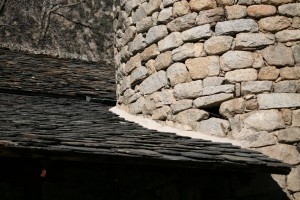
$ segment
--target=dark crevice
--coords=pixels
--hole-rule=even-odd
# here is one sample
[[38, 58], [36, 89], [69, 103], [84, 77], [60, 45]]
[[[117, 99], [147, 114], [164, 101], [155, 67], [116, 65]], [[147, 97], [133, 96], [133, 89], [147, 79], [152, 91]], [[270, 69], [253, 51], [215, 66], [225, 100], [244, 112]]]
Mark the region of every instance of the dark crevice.
[[219, 111], [220, 107], [221, 106], [215, 106], [215, 107], [203, 109], [204, 110], [209, 113], [210, 116], [213, 117], [224, 119], [224, 118], [220, 113]]

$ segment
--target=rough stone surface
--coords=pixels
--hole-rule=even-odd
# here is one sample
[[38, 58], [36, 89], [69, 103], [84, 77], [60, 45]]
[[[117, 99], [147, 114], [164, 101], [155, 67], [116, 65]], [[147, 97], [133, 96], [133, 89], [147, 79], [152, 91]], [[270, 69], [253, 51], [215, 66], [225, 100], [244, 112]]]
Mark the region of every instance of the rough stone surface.
[[290, 93], [274, 93], [270, 94], [259, 94], [257, 95], [258, 97], [259, 108], [262, 109], [284, 108], [295, 107], [299, 107], [300, 105], [300, 94]]
[[243, 32], [257, 32], [258, 30], [258, 26], [256, 22], [252, 19], [236, 19], [238, 20], [233, 20], [229, 21], [219, 22], [216, 24], [215, 31], [217, 35], [232, 34]]
[[300, 66], [298, 67], [289, 67], [281, 68], [280, 71], [280, 75], [282, 79], [286, 79], [290, 80], [295, 79], [295, 80], [300, 79]]
[[146, 17], [142, 19], [136, 23], [137, 32], [144, 32], [148, 30], [153, 26], [153, 22], [152, 17]]
[[282, 42], [286, 42], [291, 41], [300, 40], [300, 30], [282, 30], [284, 31], [277, 32], [275, 35], [277, 41]]
[[264, 67], [259, 70], [258, 77], [259, 80], [276, 80], [278, 77], [280, 73], [280, 70], [278, 69], [274, 66], [270, 66], [268, 67]]
[[141, 20], [146, 17], [147, 17], [147, 14], [145, 10], [141, 5], [139, 8], [138, 6], [138, 9], [132, 12], [132, 22], [135, 23], [139, 22]]
[[221, 93], [222, 94], [217, 94], [213, 95], [200, 97], [194, 100], [193, 103], [197, 108], [211, 108], [217, 106], [218, 106], [222, 103], [233, 98], [233, 94]]
[[183, 0], [181, 1], [175, 2], [173, 5], [173, 9], [172, 14], [174, 17], [178, 17], [188, 14], [190, 11], [189, 3], [185, 0]]
[[227, 19], [233, 20], [234, 19], [239, 19], [247, 16], [247, 8], [246, 6], [238, 5], [235, 5], [231, 6], [227, 6], [225, 7], [227, 16]]
[[210, 26], [209, 24], [205, 24], [207, 25], [198, 26], [182, 32], [181, 36], [183, 41], [185, 42], [198, 40], [203, 38], [207, 38], [211, 36], [212, 34], [212, 30], [211, 32]]
[[173, 61], [180, 61], [184, 60], [188, 58], [192, 58], [202, 56], [206, 54], [203, 51], [203, 46], [205, 46], [201, 43], [195, 43], [197, 44], [191, 43], [186, 43], [181, 46], [173, 50], [172, 51], [172, 57]]
[[177, 113], [176, 120], [181, 124], [187, 124], [187, 125], [192, 123], [195, 122], [205, 119], [207, 119], [209, 115], [208, 113], [202, 110], [196, 109], [190, 109], [183, 111], [178, 114]]
[[162, 71], [160, 71], [158, 72], [153, 74], [144, 80], [140, 85], [140, 91], [144, 94], [150, 94], [162, 88], [163, 87], [168, 85], [168, 81], [167, 79], [166, 72]]
[[234, 39], [230, 36], [215, 36], [217, 37], [212, 37], [205, 41], [204, 46], [204, 50], [209, 54], [221, 54], [229, 50], [231, 47], [233, 40]]
[[275, 39], [274, 35], [270, 34], [256, 33], [239, 33], [241, 34], [237, 34], [235, 41], [235, 48], [238, 49], [256, 48], [264, 46], [271, 45], [275, 43]]
[[281, 81], [274, 84], [274, 93], [296, 93], [298, 89], [300, 86], [300, 82], [298, 81], [290, 80], [292, 81]]
[[276, 44], [278, 45], [269, 46], [262, 50], [261, 49], [261, 53], [262, 55], [269, 65], [283, 66], [287, 65], [292, 66], [294, 65], [294, 60], [293, 53], [291, 49], [292, 48], [287, 47], [281, 43]]
[[216, 1], [214, 0], [190, 0], [189, 5], [192, 11], [197, 11], [211, 9], [217, 7]]
[[247, 8], [247, 12], [248, 16], [256, 18], [268, 17], [269, 16], [276, 14], [277, 10], [275, 6], [271, 5], [252, 5]]
[[274, 32], [282, 30], [291, 26], [291, 20], [289, 18], [282, 16], [276, 16], [272, 17], [268, 17], [260, 19], [258, 23], [259, 23], [259, 26], [260, 30], [265, 31]]
[[179, 17], [173, 20], [167, 24], [168, 29], [172, 32], [179, 32], [190, 28], [194, 26], [196, 21], [197, 13], [193, 12], [195, 13], [190, 13], [186, 15]]
[[153, 93], [151, 96], [151, 97], [154, 101], [154, 102], [158, 104], [169, 105], [173, 103], [174, 101], [175, 103], [175, 97], [174, 99], [173, 91], [171, 90], [161, 90], [163, 91]]
[[294, 44], [292, 47], [292, 49], [294, 56], [296, 64], [298, 64], [299, 66], [300, 62], [300, 44]]
[[295, 192], [299, 192], [300, 190], [300, 166], [299, 166], [292, 168], [292, 169], [290, 173], [287, 177], [287, 181], [288, 187], [289, 190]]
[[209, 76], [215, 76], [219, 75], [219, 57], [215, 56], [209, 56], [207, 57], [203, 57], [185, 60], [187, 61], [185, 63], [190, 73], [191, 78], [194, 79], [201, 79], [205, 78]]
[[173, 86], [179, 83], [183, 83], [189, 81], [190, 79], [189, 73], [186, 68], [185, 64], [181, 63], [173, 63], [167, 70], [167, 76], [170, 81], [171, 86]]
[[148, 3], [145, 3], [144, 8], [147, 14], [148, 15], [149, 15], [160, 9], [160, 4], [161, 6], [162, 2], [161, 0], [149, 0]]
[[292, 123], [292, 110], [288, 109], [281, 109], [280, 112], [281, 110], [282, 117], [286, 125], [291, 125]]
[[[300, 127], [300, 110], [294, 110], [293, 113], [292, 126], [295, 126]], [[300, 133], [299, 134], [300, 136]]]
[[171, 105], [171, 109], [173, 114], [176, 114], [180, 112], [188, 109], [192, 107], [192, 104], [193, 100], [185, 99], [184, 100], [180, 100], [175, 102]]
[[152, 115], [152, 119], [155, 120], [166, 120], [167, 118], [167, 117], [171, 111], [170, 107], [168, 106], [164, 106], [162, 107], [157, 109], [153, 111]]
[[291, 127], [289, 128], [283, 129], [276, 132], [277, 138], [278, 138], [278, 142], [283, 143], [292, 143], [299, 142], [300, 140], [300, 128], [298, 127]]
[[173, 13], [173, 8], [171, 7], [163, 9], [160, 13], [159, 13], [157, 21], [162, 23], [166, 23], [170, 22], [173, 18], [172, 15], [173, 15], [172, 11]]
[[185, 99], [198, 97], [202, 95], [203, 86], [202, 85], [202, 81], [200, 80], [196, 81], [194, 81], [187, 83], [183, 83], [175, 85], [174, 90], [174, 95], [176, 99]]
[[225, 6], [229, 6], [234, 4], [234, 0], [217, 0], [217, 3], [220, 7], [220, 5]]
[[236, 114], [240, 114], [244, 112], [245, 108], [245, 100], [242, 98], [238, 98], [230, 100], [223, 102], [220, 106], [220, 107], [219, 111], [222, 116], [228, 118], [230, 118], [236, 115]]
[[273, 84], [273, 82], [271, 81], [251, 81], [247, 82], [242, 82], [241, 85], [241, 91], [242, 95], [249, 94], [255, 94], [267, 92], [271, 92]]
[[288, 4], [282, 5], [278, 7], [278, 10], [281, 15], [296, 16], [300, 17], [300, 3], [291, 3], [293, 4]]
[[152, 45], [146, 48], [145, 49], [141, 54], [141, 60], [143, 61], [147, 61], [152, 58], [155, 58], [158, 54], [159, 56], [160, 52], [158, 46], [155, 44]]
[[146, 35], [146, 42], [147, 44], [151, 44], [158, 41], [163, 38], [167, 36], [168, 35], [168, 31], [166, 26], [164, 25], [157, 25], [159, 26], [154, 26], [151, 28], [149, 30]]
[[178, 47], [183, 44], [183, 42], [181, 37], [181, 33], [177, 32], [174, 32], [172, 33], [167, 36], [162, 40], [158, 42], [158, 46], [159, 50], [163, 52], [164, 51], [171, 50], [177, 47]]
[[136, 68], [141, 66], [141, 58], [139, 53], [137, 54], [133, 57], [131, 57], [129, 61], [126, 63], [125, 68], [125, 72], [128, 73], [135, 69]]
[[144, 109], [145, 101], [144, 97], [140, 97], [137, 101], [131, 104], [130, 104], [129, 108], [129, 112], [133, 114], [138, 114], [142, 113], [143, 109]]
[[148, 71], [146, 67], [140, 66], [142, 67], [139, 67], [132, 71], [131, 76], [130, 74], [131, 82], [132, 83], [133, 83], [146, 77]]
[[214, 86], [206, 87], [203, 88], [203, 92], [202, 94], [203, 96], [208, 95], [216, 94], [221, 93], [233, 93], [235, 88], [234, 85], [227, 84], [227, 85]]
[[168, 67], [172, 64], [172, 53], [171, 51], [167, 51], [167, 52], [162, 53], [158, 55], [156, 59], [155, 58], [154, 67], [155, 67], [157, 71], [164, 69]]
[[217, 8], [208, 10], [204, 10], [200, 12], [196, 19], [196, 21], [197, 25], [212, 24], [216, 22], [221, 21], [223, 20], [225, 16], [225, 12], [224, 8], [220, 7]]
[[146, 47], [145, 38], [141, 35], [143, 34], [138, 34], [134, 39], [129, 45], [129, 46], [128, 50], [133, 53], [134, 53], [138, 52], [142, 50]]
[[256, 69], [264, 67], [265, 65], [263, 58], [263, 56], [261, 54], [257, 53], [253, 53], [254, 58], [254, 62], [252, 67]]
[[225, 80], [225, 78], [223, 77], [208, 77], [204, 79], [203, 82], [203, 87], [218, 86], [223, 84]]
[[239, 69], [237, 70], [226, 72], [225, 77], [225, 79], [231, 83], [247, 81], [252, 81], [257, 80], [257, 71], [254, 69]]
[[245, 68], [252, 67], [254, 60], [254, 58], [251, 52], [243, 51], [228, 51], [220, 57], [220, 66], [221, 70], [226, 71], [230, 71], [236, 69], [240, 69]]
[[195, 129], [200, 132], [205, 134], [219, 136], [223, 137], [226, 136], [229, 131], [230, 124], [229, 123], [227, 120], [216, 118], [209, 118], [209, 119], [201, 121], [202, 122], [195, 123]]

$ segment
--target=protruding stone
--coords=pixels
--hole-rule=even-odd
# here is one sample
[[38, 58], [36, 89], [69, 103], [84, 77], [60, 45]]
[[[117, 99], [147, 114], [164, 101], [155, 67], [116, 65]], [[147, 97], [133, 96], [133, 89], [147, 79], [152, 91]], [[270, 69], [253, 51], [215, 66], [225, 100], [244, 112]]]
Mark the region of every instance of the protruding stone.
[[204, 119], [207, 119], [209, 115], [208, 113], [202, 110], [196, 109], [189, 109], [184, 111], [183, 111], [179, 113], [176, 117], [176, 120], [181, 124], [190, 124], [194, 122], [200, 121]]
[[275, 6], [271, 5], [252, 5], [247, 8], [247, 10], [248, 16], [256, 18], [259, 18], [266, 17], [276, 14], [277, 10]]
[[159, 54], [155, 60], [154, 66], [156, 69], [158, 71], [162, 69], [164, 69], [168, 67], [172, 64], [172, 52], [170, 51], [169, 51]]
[[223, 102], [220, 107], [219, 111], [221, 115], [227, 118], [230, 118], [236, 115], [236, 114], [240, 114], [244, 112], [245, 108], [245, 100], [242, 98], [236, 98], [238, 99], [234, 99], [227, 101]]
[[254, 58], [254, 62], [252, 66], [252, 67], [256, 69], [264, 67], [265, 65], [263, 58], [264, 57], [260, 54], [255, 52], [256, 53], [253, 53]]
[[173, 86], [179, 83], [181, 83], [188, 82], [190, 79], [189, 73], [186, 68], [185, 64], [181, 63], [173, 63], [167, 70], [167, 76], [170, 81], [171, 86]]
[[155, 12], [160, 10], [160, 6], [162, 3], [162, 1], [160, 0], [149, 0], [148, 3], [147, 2], [144, 6], [145, 12], [146, 10], [147, 15], [150, 15]]
[[178, 47], [183, 44], [182, 38], [181, 37], [181, 33], [177, 32], [174, 32], [172, 33], [167, 36], [162, 40], [158, 42], [158, 47], [160, 51], [164, 51], [171, 50], [177, 47]]
[[290, 93], [274, 93], [270, 94], [258, 94], [258, 98], [259, 108], [262, 109], [284, 108], [295, 107], [300, 107], [300, 94]]
[[198, 40], [203, 38], [207, 38], [211, 36], [212, 34], [212, 30], [211, 32], [210, 26], [209, 24], [205, 24], [207, 25], [198, 26], [190, 29], [183, 32], [182, 32], [181, 36], [183, 41], [185, 42]]
[[204, 79], [203, 82], [203, 87], [218, 86], [222, 85], [224, 83], [225, 79], [224, 77], [208, 77]]
[[173, 11], [172, 15], [175, 17], [178, 17], [188, 14], [190, 11], [189, 3], [185, 0], [183, 0], [181, 1], [175, 2], [173, 5]]
[[136, 6], [137, 8], [140, 2], [137, 0], [129, 0], [127, 1], [126, 1], [125, 5], [125, 9], [127, 13], [130, 13], [132, 9], [136, 8]]
[[175, 102], [175, 97], [174, 99], [173, 91], [171, 90], [161, 90], [163, 91], [153, 93], [151, 96], [151, 97], [154, 101], [154, 102], [158, 104], [169, 105]]
[[188, 58], [192, 58], [206, 55], [203, 49], [203, 46], [205, 46], [201, 43], [195, 43], [197, 44], [191, 43], [186, 43], [181, 46], [173, 50], [172, 51], [172, 57], [173, 61], [180, 61], [184, 60]]
[[240, 82], [248, 81], [252, 81], [257, 80], [257, 71], [254, 69], [240, 69], [238, 70], [230, 71], [225, 74], [225, 79], [231, 83]]
[[143, 34], [138, 34], [134, 39], [129, 45], [129, 46], [128, 50], [133, 53], [139, 52], [140, 51], [146, 47], [145, 38], [141, 35]]
[[275, 39], [274, 35], [270, 34], [256, 33], [239, 33], [241, 34], [237, 34], [235, 41], [235, 48], [238, 49], [249, 49], [261, 47], [274, 44], [275, 43]]
[[147, 14], [145, 10], [141, 5], [137, 10], [133, 11], [132, 15], [132, 19], [133, 23], [137, 23], [138, 22], [144, 18], [147, 17]]
[[215, 31], [217, 35], [221, 35], [234, 34], [242, 32], [257, 32], [258, 30], [258, 26], [256, 22], [252, 19], [239, 19], [237, 20], [233, 20], [229, 21], [219, 22], [216, 24]]
[[218, 106], [222, 103], [233, 98], [233, 94], [221, 93], [222, 94], [217, 94], [213, 95], [200, 97], [194, 100], [193, 104], [198, 108], [210, 108]]
[[300, 64], [300, 44], [294, 44], [292, 47], [292, 52], [293, 50], [294, 57], [296, 64]]
[[162, 71], [160, 71], [158, 72], [153, 74], [144, 80], [140, 85], [140, 91], [144, 94], [150, 94], [156, 91], [157, 91], [163, 87], [167, 86], [168, 84], [167, 75], [166, 77], [166, 72]]
[[217, 7], [216, 1], [214, 0], [190, 0], [189, 4], [192, 11], [198, 11], [203, 10], [212, 9], [216, 7]]
[[231, 47], [233, 40], [234, 39], [230, 36], [215, 36], [217, 37], [212, 37], [205, 41], [204, 46], [205, 51], [209, 54], [221, 54], [229, 50]]
[[238, 132], [234, 132], [232, 135], [234, 139], [241, 141], [241, 142], [244, 146], [253, 148], [256, 147], [262, 147], [266, 146], [275, 145], [276, 143], [275, 138], [273, 133], [271, 133], [264, 131], [254, 131], [250, 129], [247, 129], [243, 128], [242, 130]]
[[123, 36], [122, 37], [121, 42], [121, 46], [124, 46], [130, 41], [134, 38], [136, 31], [136, 27], [132, 26], [130, 26], [129, 28], [128, 26], [128, 30], [127, 28]]
[[173, 17], [172, 16], [173, 8], [171, 7], [163, 9], [162, 9], [158, 16], [158, 22], [164, 23], [168, 23], [168, 22], [172, 21]]
[[196, 21], [197, 13], [193, 12], [177, 18], [173, 20], [167, 24], [168, 29], [172, 32], [180, 32], [184, 30], [188, 29], [194, 26]]
[[133, 83], [146, 77], [148, 71], [146, 67], [140, 66], [142, 67], [139, 67], [132, 71], [131, 76], [130, 74], [131, 79], [131, 83]]
[[221, 70], [226, 71], [230, 71], [236, 69], [240, 69], [245, 68], [252, 67], [254, 60], [254, 58], [251, 52], [243, 51], [228, 51], [220, 57], [220, 66]]
[[299, 87], [300, 89], [300, 81], [290, 80], [286, 81], [281, 81], [274, 84], [274, 93], [296, 93], [298, 89]]
[[148, 33], [146, 35], [146, 42], [147, 44], [151, 44], [158, 41], [163, 38], [167, 36], [168, 35], [168, 31], [165, 25], [159, 25], [157, 26], [153, 26], [153, 27], [149, 29]]
[[249, 94], [255, 94], [267, 92], [271, 92], [273, 83], [272, 81], [250, 81], [248, 82], [242, 82], [241, 85], [241, 91], [242, 95]]
[[137, 54], [128, 61], [125, 66], [125, 71], [126, 73], [130, 73], [133, 70], [138, 67], [141, 67], [141, 58], [139, 53]]
[[207, 57], [202, 57], [191, 59], [186, 60], [186, 62], [185, 63], [190, 73], [192, 79], [201, 79], [205, 78], [209, 76], [218, 76], [219, 74], [219, 57], [215, 56], [209, 56]]
[[147, 61], [152, 58], [155, 58], [158, 54], [159, 56], [160, 52], [157, 45], [155, 44], [154, 44], [150, 46], [145, 49], [141, 54], [141, 60], [143, 61]]
[[283, 80], [299, 80], [300, 78], [300, 67], [284, 67], [286, 68], [281, 68], [280, 71], [280, 75]]
[[138, 114], [142, 113], [144, 105], [145, 105], [145, 101], [144, 97], [140, 97], [137, 101], [129, 105], [129, 112], [132, 114]]
[[217, 0], [218, 7], [219, 6], [230, 6], [234, 4], [234, 0]]
[[202, 94], [203, 96], [215, 94], [222, 93], [233, 93], [234, 91], [234, 85], [227, 84], [227, 85], [214, 86], [206, 87], [203, 88], [203, 92]]
[[196, 130], [202, 133], [210, 135], [225, 137], [229, 131], [230, 126], [229, 121], [223, 119], [215, 118], [209, 118], [211, 119], [201, 121], [197, 123], [194, 124]]
[[287, 185], [289, 190], [293, 192], [299, 192], [300, 190], [300, 166], [299, 166], [292, 168], [292, 169], [290, 173], [287, 178]]
[[226, 18], [230, 20], [243, 18], [247, 16], [247, 8], [246, 6], [238, 5], [235, 5], [231, 6], [227, 6], [225, 7], [227, 16], [228, 17]]
[[153, 22], [152, 17], [146, 17], [142, 19], [136, 23], [137, 32], [144, 32], [148, 30], [153, 26]]
[[300, 30], [282, 30], [284, 31], [277, 32], [275, 35], [276, 38], [278, 42], [284, 42], [293, 41], [300, 40]]
[[280, 71], [280, 70], [273, 66], [267, 66], [269, 67], [264, 67], [259, 70], [258, 79], [261, 80], [276, 80], [278, 78]]
[[259, 20], [259, 26], [260, 30], [272, 32], [274, 32], [282, 30], [291, 26], [291, 19], [288, 18], [283, 16], [275, 16], [273, 17], [269, 17], [263, 18]]
[[192, 104], [193, 100], [185, 99], [184, 100], [180, 100], [175, 102], [171, 105], [171, 109], [173, 114], [176, 114], [180, 112], [188, 109], [192, 107]]
[[296, 0], [269, 0], [268, 2], [271, 4], [275, 5], [279, 5], [284, 4], [292, 3]]
[[280, 111], [282, 115], [282, 117], [286, 125], [291, 125], [292, 123], [292, 110], [290, 109], [281, 109]]
[[155, 120], [166, 120], [171, 111], [171, 110], [169, 106], [164, 106], [162, 107], [157, 109], [152, 112], [152, 119]]
[[293, 113], [292, 126], [295, 126], [300, 127], [300, 110], [294, 110]]
[[175, 85], [174, 90], [174, 95], [176, 99], [185, 99], [194, 98], [198, 97], [202, 95], [203, 86], [202, 85], [202, 81], [200, 80], [196, 81], [194, 81], [187, 83], [183, 83]]
[[283, 143], [290, 143], [292, 144], [296, 142], [300, 142], [300, 128], [298, 127], [291, 127], [289, 128], [283, 129], [276, 132], [277, 138], [278, 138], [278, 142]]
[[291, 3], [293, 4], [288, 4], [282, 5], [278, 7], [279, 14], [284, 15], [292, 16], [296, 16], [300, 17], [300, 3]]
[[204, 10], [200, 12], [196, 19], [196, 21], [197, 25], [201, 25], [213, 23], [220, 21], [222, 21], [225, 17], [225, 12], [224, 8], [220, 7], [217, 8], [208, 10]]
[[261, 51], [261, 53], [262, 55], [269, 65], [283, 66], [290, 65], [288, 66], [293, 66], [294, 64], [294, 60], [293, 53], [291, 49], [292, 48], [287, 47], [281, 43], [276, 44], [278, 45], [269, 46]]

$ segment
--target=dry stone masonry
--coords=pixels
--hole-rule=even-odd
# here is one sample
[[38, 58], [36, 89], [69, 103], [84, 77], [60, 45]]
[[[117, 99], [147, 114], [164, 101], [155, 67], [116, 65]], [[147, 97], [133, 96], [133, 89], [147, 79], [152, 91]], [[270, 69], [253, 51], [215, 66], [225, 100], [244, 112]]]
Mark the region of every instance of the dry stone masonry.
[[250, 148], [254, 148], [294, 166], [291, 174], [287, 177], [273, 176], [289, 195], [291, 199], [299, 199], [300, 193], [300, 58], [300, 0], [181, 0], [121, 0], [116, 4], [115, 11], [114, 29], [116, 33], [115, 40], [115, 54], [118, 106], [135, 115], [142, 115], [167, 125], [189, 130], [195, 130], [208, 134], [223, 137], [228, 137], [242, 142]]

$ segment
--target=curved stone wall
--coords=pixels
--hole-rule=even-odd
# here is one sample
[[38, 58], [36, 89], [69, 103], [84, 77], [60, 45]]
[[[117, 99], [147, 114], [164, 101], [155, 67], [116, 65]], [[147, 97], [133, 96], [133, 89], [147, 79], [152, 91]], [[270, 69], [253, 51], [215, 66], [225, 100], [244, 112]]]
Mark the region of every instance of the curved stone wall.
[[247, 146], [296, 166], [289, 177], [275, 177], [284, 189], [290, 192], [292, 198], [299, 199], [300, 193], [300, 49], [300, 2], [293, 0], [139, 0], [120, 1], [115, 10], [114, 28], [116, 33], [115, 40], [115, 53], [118, 106], [133, 114], [145, 116], [164, 124], [186, 129], [192, 129], [208, 134], [223, 137], [228, 137], [241, 141]]

